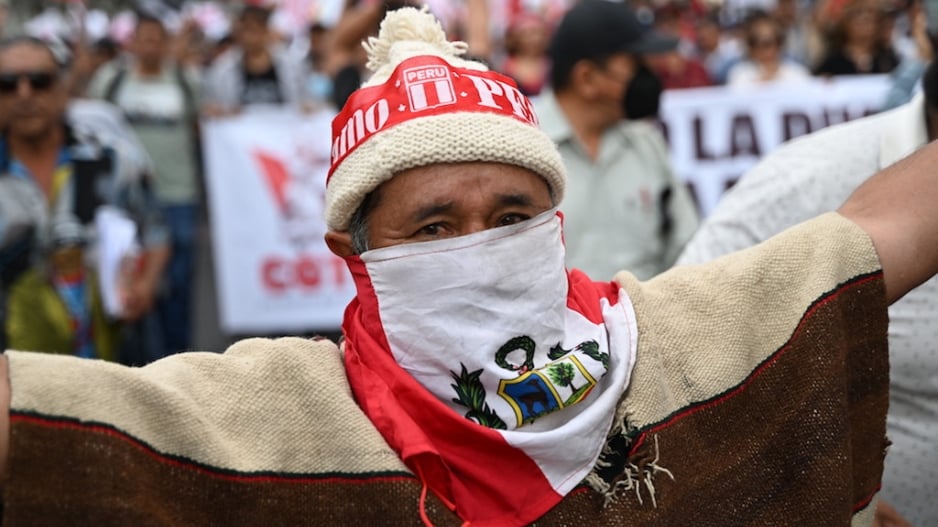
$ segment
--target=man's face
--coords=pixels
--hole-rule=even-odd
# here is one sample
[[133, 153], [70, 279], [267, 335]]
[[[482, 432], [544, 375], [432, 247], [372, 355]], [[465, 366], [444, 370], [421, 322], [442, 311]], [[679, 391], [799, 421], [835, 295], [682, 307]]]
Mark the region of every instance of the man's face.
[[752, 59], [759, 62], [768, 62], [777, 61], [781, 56], [781, 36], [776, 26], [769, 21], [763, 21], [754, 24], [750, 29], [747, 39], [747, 46]]
[[718, 25], [708, 21], [703, 21], [697, 28], [697, 44], [699, 48], [705, 52], [713, 52], [719, 46], [720, 34], [720, 29]]
[[168, 49], [168, 39], [165, 30], [161, 25], [154, 22], [147, 21], [139, 25], [136, 29], [133, 42], [133, 50], [138, 60], [142, 63], [149, 65], [157, 65], [161, 64], [165, 57]]
[[320, 26], [318, 26], [309, 32], [309, 48], [310, 54], [316, 62], [323, 60], [328, 49], [328, 44], [329, 30]]
[[634, 75], [635, 69], [635, 62], [632, 57], [624, 53], [618, 53], [611, 56], [602, 63], [595, 66], [599, 74], [595, 76], [596, 90], [595, 104], [603, 106], [607, 111], [611, 122], [616, 122], [624, 117], [623, 112], [623, 99]]
[[[405, 170], [376, 189], [379, 194], [377, 204], [367, 218], [369, 248], [373, 249], [397, 245], [455, 237], [524, 221], [550, 209], [553, 205], [548, 185], [545, 180], [533, 172], [516, 166], [484, 162], [440, 164]], [[353, 254], [349, 233], [337, 233], [333, 231], [326, 235], [331, 250], [340, 256]]]
[[18, 138], [26, 140], [36, 140], [51, 132], [60, 123], [67, 100], [67, 91], [59, 75], [58, 68], [50, 51], [39, 45], [26, 42], [15, 44], [0, 51], [0, 112], [7, 127], [11, 138]]
[[241, 18], [237, 25], [236, 33], [236, 40], [245, 52], [255, 52], [266, 49], [270, 39], [270, 33], [266, 22], [257, 16], [246, 15]]

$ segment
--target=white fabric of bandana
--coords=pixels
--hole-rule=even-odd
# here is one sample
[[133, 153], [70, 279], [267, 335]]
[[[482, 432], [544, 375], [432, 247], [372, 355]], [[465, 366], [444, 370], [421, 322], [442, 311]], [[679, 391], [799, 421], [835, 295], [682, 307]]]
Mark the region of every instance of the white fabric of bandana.
[[564, 495], [588, 474], [600, 453], [618, 401], [627, 387], [637, 344], [635, 316], [625, 291], [619, 291], [617, 304], [601, 299], [602, 322], [596, 323], [568, 305], [568, 280], [564, 264], [561, 219], [554, 209], [519, 224], [446, 240], [396, 246], [369, 251], [361, 256], [374, 289], [387, 342], [397, 363], [450, 410], [498, 431], [508, 443], [532, 457], [557, 493]]

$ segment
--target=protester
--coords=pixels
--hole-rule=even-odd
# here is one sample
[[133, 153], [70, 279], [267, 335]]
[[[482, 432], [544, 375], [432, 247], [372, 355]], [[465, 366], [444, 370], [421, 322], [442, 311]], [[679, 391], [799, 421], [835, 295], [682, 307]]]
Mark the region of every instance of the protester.
[[261, 5], [247, 4], [240, 9], [233, 32], [234, 46], [214, 60], [205, 77], [203, 110], [208, 117], [236, 113], [246, 107], [258, 105], [290, 105], [298, 109], [303, 108], [307, 101], [305, 85], [306, 79], [302, 57], [295, 57], [276, 41], [269, 25], [271, 8]]
[[69, 76], [71, 84], [69, 92], [74, 97], [81, 97], [86, 94], [89, 82], [100, 67], [118, 57], [121, 51], [121, 45], [109, 38], [102, 38], [88, 45], [79, 42], [74, 45], [72, 63]]
[[785, 57], [804, 66], [809, 66], [812, 62], [812, 43], [810, 19], [807, 7], [804, 3], [797, 0], [776, 0], [770, 12], [771, 17], [782, 27], [784, 45], [783, 52]]
[[647, 63], [661, 80], [665, 89], [672, 90], [705, 87], [715, 85], [714, 81], [710, 76], [705, 66], [694, 58], [685, 56], [675, 48], [648, 55], [646, 59]]
[[890, 75], [891, 82], [890, 87], [884, 99], [882, 110], [890, 110], [908, 102], [918, 90], [921, 84], [921, 79], [926, 67], [933, 60], [935, 47], [932, 42], [932, 34], [938, 37], [938, 6], [933, 3], [929, 6], [921, 6], [912, 13], [912, 34], [916, 50], [913, 56], [905, 57]]
[[706, 69], [709, 77], [716, 84], [725, 84], [728, 71], [735, 64], [742, 59], [742, 52], [737, 38], [725, 33], [716, 15], [701, 16], [697, 21], [695, 45], [695, 57]]
[[310, 25], [308, 32], [309, 41], [306, 59], [307, 78], [306, 83], [307, 94], [312, 104], [321, 107], [327, 106], [332, 101], [333, 87], [333, 81], [327, 69], [328, 51], [330, 47], [331, 29], [319, 22]]
[[886, 306], [938, 271], [936, 186], [931, 184], [938, 148], [932, 145], [868, 181], [839, 209], [751, 249], [705, 265], [680, 267], [643, 284], [626, 272], [610, 282], [593, 282], [580, 272], [564, 270], [561, 218], [555, 207], [566, 196], [564, 164], [549, 138], [538, 130], [531, 106], [508, 78], [458, 56], [466, 47], [449, 42], [430, 16], [408, 8], [390, 13], [369, 49], [374, 76], [353, 97], [333, 125], [333, 162], [327, 189], [327, 244], [346, 259], [360, 292], [346, 310], [344, 352], [325, 340], [244, 341], [224, 354], [179, 354], [138, 369], [11, 351], [0, 362], [0, 409], [10, 403], [10, 423], [0, 419], [4, 481], [4, 518], [11, 523], [142, 523], [157, 518], [176, 523], [298, 524], [367, 522], [383, 525], [539, 524], [648, 525], [870, 524], [885, 453], [887, 392]]
[[654, 75], [643, 63], [643, 55], [673, 48], [675, 40], [661, 35], [653, 41], [640, 40], [642, 30], [631, 11], [612, 3], [592, 0], [579, 3], [566, 15], [555, 32], [549, 53], [552, 62], [551, 89], [534, 101], [542, 129], [557, 143], [570, 178], [564, 203], [567, 264], [597, 278], [608, 278], [620, 269], [628, 269], [641, 278], [649, 278], [669, 268], [697, 226], [697, 211], [688, 191], [674, 176], [663, 137], [653, 125], [635, 118], [648, 115], [644, 108], [629, 108], [627, 103], [632, 89]]
[[0, 44], [0, 114], [6, 116], [4, 137], [0, 142], [0, 176], [5, 194], [0, 217], [4, 229], [19, 225], [19, 235], [6, 240], [0, 250], [4, 279], [3, 288], [9, 291], [8, 317], [3, 322], [10, 346], [22, 349], [113, 359], [117, 358], [112, 329], [102, 313], [94, 268], [85, 269], [85, 247], [104, 235], [93, 228], [100, 209], [116, 207], [136, 222], [142, 247], [138, 265], [125, 269], [122, 312], [110, 314], [129, 322], [137, 321], [151, 309], [159, 281], [168, 257], [167, 234], [155, 201], [149, 190], [146, 155], [100, 125], [101, 120], [82, 118], [82, 113], [66, 112], [69, 86], [66, 73], [46, 43], [27, 37], [14, 37]]
[[[938, 137], [938, 66], [933, 62], [927, 75], [924, 93], [898, 109], [840, 125], [795, 140], [773, 152], [747, 173], [723, 199], [688, 245], [680, 259], [680, 263], [700, 263], [758, 243], [795, 224], [838, 207], [856, 187], [875, 173]], [[887, 431], [892, 442], [884, 471], [883, 497], [916, 526], [933, 525], [938, 516], [938, 508], [933, 498], [938, 492], [938, 459], [934, 454], [933, 439], [938, 433], [938, 356], [933, 350], [933, 327], [938, 317], [938, 279], [931, 279], [890, 307], [890, 350], [891, 400]]]
[[653, 11], [654, 27], [662, 34], [671, 36], [676, 40], [677, 44], [645, 57], [647, 63], [661, 80], [665, 89], [671, 90], [711, 86], [715, 83], [704, 64], [695, 57], [693, 51], [693, 34], [695, 27], [689, 22], [694, 18], [688, 5], [676, 3], [665, 3]]
[[550, 40], [551, 29], [542, 17], [533, 13], [519, 14], [509, 25], [506, 31], [505, 40], [506, 57], [501, 66], [501, 71], [515, 80], [523, 93], [528, 96], [533, 96], [539, 94], [547, 82], [550, 68], [550, 61], [547, 55], [547, 50]]
[[731, 67], [727, 76], [727, 85], [741, 87], [759, 86], [776, 83], [802, 82], [810, 78], [811, 74], [804, 66], [792, 60], [787, 59], [783, 54], [785, 39], [784, 27], [765, 12], [754, 13], [746, 22], [745, 37], [747, 58]]
[[153, 162], [154, 189], [171, 236], [171, 256], [155, 312], [159, 336], [157, 349], [150, 349], [134, 362], [142, 364], [190, 348], [192, 319], [191, 315], [196, 233], [199, 215], [199, 162], [197, 155], [198, 136], [196, 127], [200, 84], [199, 72], [177, 62], [170, 56], [172, 37], [159, 19], [140, 14], [129, 48], [131, 52], [130, 61], [115, 61], [104, 66], [94, 78], [88, 95], [116, 104], [124, 113]]
[[899, 58], [889, 42], [882, 38], [881, 26], [884, 22], [885, 14], [879, 6], [876, 0], [848, 0], [841, 2], [828, 2], [824, 20], [830, 24], [827, 34], [827, 52], [813, 72], [817, 75], [844, 75], [889, 73], [899, 64]]

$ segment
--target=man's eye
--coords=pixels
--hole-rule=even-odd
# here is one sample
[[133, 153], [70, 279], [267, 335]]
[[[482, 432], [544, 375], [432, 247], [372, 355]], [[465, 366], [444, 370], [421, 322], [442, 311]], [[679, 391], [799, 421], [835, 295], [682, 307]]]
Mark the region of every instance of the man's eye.
[[506, 214], [499, 219], [498, 226], [505, 226], [515, 224], [526, 220], [531, 217], [523, 214]]
[[440, 234], [441, 230], [441, 225], [437, 223], [433, 224], [427, 225], [418, 230], [416, 234], [430, 236], [435, 236]]

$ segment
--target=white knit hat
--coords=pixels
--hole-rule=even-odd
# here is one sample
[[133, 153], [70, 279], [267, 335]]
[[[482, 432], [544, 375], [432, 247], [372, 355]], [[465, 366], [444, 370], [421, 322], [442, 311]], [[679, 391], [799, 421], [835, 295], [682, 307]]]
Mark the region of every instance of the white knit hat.
[[566, 176], [564, 166], [554, 143], [540, 130], [531, 104], [510, 78], [489, 70], [484, 64], [460, 58], [467, 48], [464, 42], [448, 42], [440, 24], [428, 11], [408, 7], [389, 12], [380, 27], [379, 36], [370, 38], [365, 47], [369, 54], [368, 68], [375, 73], [348, 101], [333, 123], [331, 166], [326, 189], [326, 222], [331, 230], [344, 231], [366, 195], [396, 174], [408, 169], [438, 163], [469, 162], [497, 162], [524, 167], [542, 176], [550, 186], [554, 199], [559, 203], [563, 196]]

